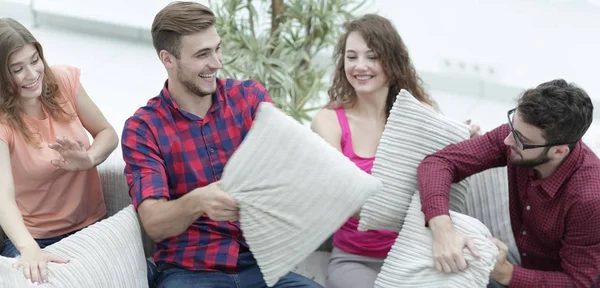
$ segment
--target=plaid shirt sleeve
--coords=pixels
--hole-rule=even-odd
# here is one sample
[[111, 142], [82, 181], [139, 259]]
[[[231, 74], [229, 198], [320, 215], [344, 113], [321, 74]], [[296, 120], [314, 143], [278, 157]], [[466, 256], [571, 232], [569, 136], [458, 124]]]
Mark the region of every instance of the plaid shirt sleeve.
[[267, 102], [272, 103], [272, 100], [269, 95], [267, 89], [263, 85], [256, 81], [250, 81], [251, 85], [247, 89], [251, 90], [247, 93], [248, 97], [248, 101], [251, 107], [251, 116], [253, 120], [256, 114], [256, 110], [261, 102]]
[[459, 143], [450, 145], [443, 149], [425, 158], [418, 167], [418, 186], [421, 197], [422, 210], [425, 215], [425, 223], [427, 224], [431, 218], [441, 215], [449, 215], [449, 197], [451, 184], [458, 182], [469, 176], [494, 167], [504, 166], [507, 162], [506, 147], [503, 142], [505, 137], [509, 134], [509, 128], [507, 124], [495, 129], [483, 135], [466, 140]]
[[149, 198], [158, 199], [163, 198], [170, 199], [166, 174], [163, 161], [153, 135], [148, 125], [139, 118], [134, 116], [126, 121], [122, 136], [122, 145], [123, 157], [126, 164], [125, 169], [125, 173], [128, 184], [130, 188], [129, 192], [132, 199], [133, 205], [136, 210], [140, 203], [144, 200]]
[[[579, 202], [572, 206], [566, 214], [566, 233], [563, 239], [563, 245], [559, 252], [561, 260], [561, 265], [564, 272], [554, 272], [526, 269], [519, 266], [515, 266], [509, 287], [519, 288], [534, 287], [591, 287], [593, 282], [600, 274], [600, 229], [600, 197], [593, 199], [587, 199]], [[580, 183], [590, 183], [582, 178], [578, 179]], [[593, 193], [586, 193], [589, 195], [595, 194]]]

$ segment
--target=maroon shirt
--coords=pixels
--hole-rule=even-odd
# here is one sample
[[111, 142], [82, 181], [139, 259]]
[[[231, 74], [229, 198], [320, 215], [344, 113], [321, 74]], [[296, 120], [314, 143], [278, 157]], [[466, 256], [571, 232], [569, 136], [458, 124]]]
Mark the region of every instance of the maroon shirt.
[[418, 168], [419, 188], [426, 223], [433, 217], [441, 215], [449, 215], [449, 193], [451, 183], [458, 182], [469, 176], [494, 167], [506, 166], [508, 173], [510, 217], [513, 231], [523, 266], [515, 266], [510, 287], [590, 287], [600, 272], [600, 160], [587, 146], [580, 141], [558, 169], [546, 179], [536, 179], [533, 168], [513, 166], [509, 161], [511, 149], [504, 144], [504, 139], [510, 132], [509, 125], [505, 124], [481, 136], [449, 146], [425, 158]]

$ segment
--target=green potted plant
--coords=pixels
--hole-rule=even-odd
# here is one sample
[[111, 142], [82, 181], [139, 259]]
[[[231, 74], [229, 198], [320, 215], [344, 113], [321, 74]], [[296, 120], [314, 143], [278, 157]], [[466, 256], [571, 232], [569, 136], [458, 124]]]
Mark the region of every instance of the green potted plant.
[[352, 18], [368, 0], [219, 0], [209, 4], [217, 16], [217, 28], [222, 38], [222, 48], [224, 61], [223, 76], [239, 79], [254, 79], [262, 83], [268, 90], [276, 106], [300, 122], [310, 121], [312, 112], [322, 107], [329, 84], [331, 69], [314, 59], [328, 57], [342, 32], [344, 22]]

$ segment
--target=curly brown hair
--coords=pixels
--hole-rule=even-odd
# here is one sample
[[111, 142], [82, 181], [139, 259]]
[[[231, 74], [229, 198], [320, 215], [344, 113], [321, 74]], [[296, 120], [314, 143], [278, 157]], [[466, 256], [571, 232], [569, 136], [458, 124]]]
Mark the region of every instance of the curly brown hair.
[[16, 51], [29, 44], [34, 45], [44, 65], [43, 89], [40, 98], [44, 110], [54, 119], [61, 121], [68, 121], [74, 116], [66, 112], [59, 100], [59, 91], [55, 76], [45, 60], [42, 47], [35, 38], [23, 25], [11, 18], [4, 18], [0, 20], [0, 115], [0, 122], [6, 124], [15, 130], [20, 132], [27, 143], [39, 142], [34, 140], [33, 134], [38, 133], [30, 130], [23, 117], [23, 108], [20, 99], [20, 88], [15, 82], [9, 70], [9, 58]]
[[390, 86], [386, 102], [386, 116], [388, 116], [397, 96], [401, 89], [407, 90], [420, 102], [436, 107], [435, 103], [422, 86], [422, 81], [418, 75], [409, 56], [408, 50], [393, 24], [387, 19], [381, 16], [373, 14], [368, 14], [344, 24], [345, 32], [340, 38], [335, 48], [334, 55], [336, 67], [332, 85], [328, 91], [329, 99], [329, 105], [353, 105], [357, 99], [357, 95], [345, 75], [344, 60], [347, 38], [353, 32], [358, 32], [365, 40], [369, 48], [373, 50], [378, 56], [384, 72], [387, 77]]

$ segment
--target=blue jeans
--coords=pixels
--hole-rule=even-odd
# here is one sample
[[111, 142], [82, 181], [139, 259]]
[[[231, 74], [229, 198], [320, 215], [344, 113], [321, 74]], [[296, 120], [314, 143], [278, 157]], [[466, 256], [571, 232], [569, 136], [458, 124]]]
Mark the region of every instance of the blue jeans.
[[[267, 286], [263, 279], [263, 276], [251, 252], [244, 252], [239, 255], [237, 264], [239, 273], [235, 274], [229, 274], [222, 272], [215, 272], [193, 271], [158, 262], [159, 275], [156, 284], [156, 288], [185, 288], [189, 287], [198, 288], [266, 288]], [[290, 272], [279, 280], [279, 282], [273, 287], [278, 288], [322, 288], [322, 286], [309, 279], [294, 273]]]
[[[2, 256], [10, 258], [14, 258], [20, 255], [20, 253], [13, 243], [7, 238], [4, 241], [4, 246], [0, 254]], [[75, 232], [66, 234], [55, 237], [43, 239], [34, 239], [42, 249], [55, 243], [75, 233]], [[149, 283], [149, 288], [154, 288], [153, 284], [157, 275], [157, 270], [155, 265], [151, 261], [146, 260], [147, 264], [147, 275]]]
[[[14, 258], [20, 255], [20, 253], [13, 243], [7, 238], [4, 241], [4, 247], [2, 251], [1, 252], [1, 256], [7, 257], [10, 258]], [[51, 238], [41, 239], [35, 239], [35, 240], [42, 249], [55, 243], [69, 236], [71, 234], [64, 234], [66, 235], [62, 235]]]

